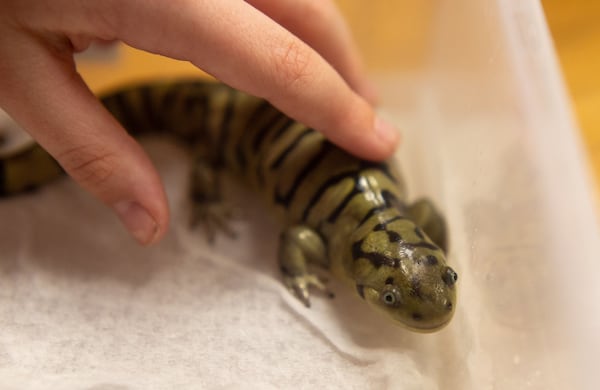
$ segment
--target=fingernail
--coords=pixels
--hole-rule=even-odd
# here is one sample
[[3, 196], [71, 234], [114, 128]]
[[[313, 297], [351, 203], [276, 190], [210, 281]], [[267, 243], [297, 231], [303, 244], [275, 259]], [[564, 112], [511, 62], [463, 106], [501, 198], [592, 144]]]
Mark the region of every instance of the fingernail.
[[158, 226], [156, 222], [144, 208], [136, 202], [128, 201], [123, 201], [115, 204], [113, 208], [120, 219], [125, 226], [136, 240], [145, 246], [153, 242], [158, 232]]
[[378, 116], [375, 119], [374, 129], [376, 136], [379, 138], [380, 142], [387, 146], [389, 149], [393, 149], [397, 143], [399, 139], [399, 131], [392, 125]]

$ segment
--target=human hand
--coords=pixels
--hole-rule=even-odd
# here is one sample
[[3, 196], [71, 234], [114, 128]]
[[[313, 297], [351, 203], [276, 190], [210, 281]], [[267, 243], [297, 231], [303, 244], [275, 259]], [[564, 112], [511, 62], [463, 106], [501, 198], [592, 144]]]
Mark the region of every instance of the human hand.
[[158, 241], [166, 232], [169, 216], [164, 190], [157, 173], [143, 150], [101, 105], [77, 73], [73, 61], [73, 54], [84, 49], [94, 40], [119, 40], [136, 48], [190, 62], [233, 87], [264, 98], [290, 116], [323, 133], [333, 142], [359, 156], [368, 159], [383, 159], [393, 153], [398, 137], [393, 128], [377, 118], [367, 100], [374, 100], [374, 93], [365, 78], [355, 49], [341, 17], [332, 2], [325, 0], [250, 0], [246, 1], [192, 0], [163, 1], [157, 0], [55, 0], [50, 2], [38, 0], [3, 0], [0, 8], [0, 105], [48, 151], [78, 183], [114, 210], [131, 233], [142, 245]]

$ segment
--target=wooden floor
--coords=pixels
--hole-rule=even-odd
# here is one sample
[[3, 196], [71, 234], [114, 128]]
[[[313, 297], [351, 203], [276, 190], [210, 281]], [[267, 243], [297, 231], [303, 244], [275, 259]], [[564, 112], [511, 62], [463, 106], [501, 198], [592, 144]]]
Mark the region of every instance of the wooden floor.
[[[596, 181], [600, 184], [600, 0], [542, 0], [573, 103]], [[338, 5], [352, 27], [358, 45], [370, 69], [378, 70], [401, 66], [406, 67], [417, 67], [422, 63], [424, 49], [428, 31], [427, 22], [435, 8], [436, 0], [396, 0], [392, 2], [370, 2], [367, 8], [363, 0], [336, 0]], [[105, 64], [91, 64], [86, 61], [81, 70], [94, 90], [123, 81], [160, 75], [185, 74], [198, 74], [197, 70], [188, 63], [168, 60], [127, 48], [120, 48], [121, 60]], [[392, 42], [395, 49], [391, 52], [389, 48]], [[372, 20], [378, 21], [376, 26]]]

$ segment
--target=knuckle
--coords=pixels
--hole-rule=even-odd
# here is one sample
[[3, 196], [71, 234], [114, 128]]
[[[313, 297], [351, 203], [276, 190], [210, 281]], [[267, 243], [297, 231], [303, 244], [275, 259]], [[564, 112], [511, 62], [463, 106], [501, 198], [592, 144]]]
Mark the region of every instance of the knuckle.
[[310, 65], [312, 61], [312, 54], [309, 48], [302, 42], [295, 38], [293, 38], [283, 44], [275, 50], [275, 78], [281, 86], [285, 89], [304, 83], [310, 76]]
[[114, 174], [116, 166], [116, 155], [96, 146], [88, 145], [83, 145], [67, 149], [56, 157], [65, 170], [72, 178], [85, 187], [98, 187], [104, 185]]

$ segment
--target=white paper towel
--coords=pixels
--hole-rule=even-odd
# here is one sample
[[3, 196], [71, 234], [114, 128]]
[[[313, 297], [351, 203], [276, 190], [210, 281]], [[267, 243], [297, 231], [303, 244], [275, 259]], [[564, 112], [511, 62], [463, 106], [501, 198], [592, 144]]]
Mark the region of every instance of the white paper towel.
[[258, 199], [250, 203], [243, 220], [234, 224], [240, 238], [220, 237], [214, 247], [207, 245], [201, 232], [188, 230], [185, 191], [188, 168], [181, 149], [155, 140], [146, 143], [166, 182], [173, 215], [172, 228], [163, 242], [153, 248], [141, 248], [130, 239], [114, 217], [66, 178], [38, 192], [0, 202], [0, 248], [0, 388], [64, 389], [226, 388], [386, 388], [433, 389], [441, 382], [458, 384], [466, 374], [466, 357], [456, 338], [454, 325], [436, 335], [417, 335], [401, 330], [373, 313], [342, 285], [332, 284], [337, 296], [333, 301], [315, 294], [312, 309], [306, 309], [282, 287], [275, 259], [277, 239], [276, 225]]

